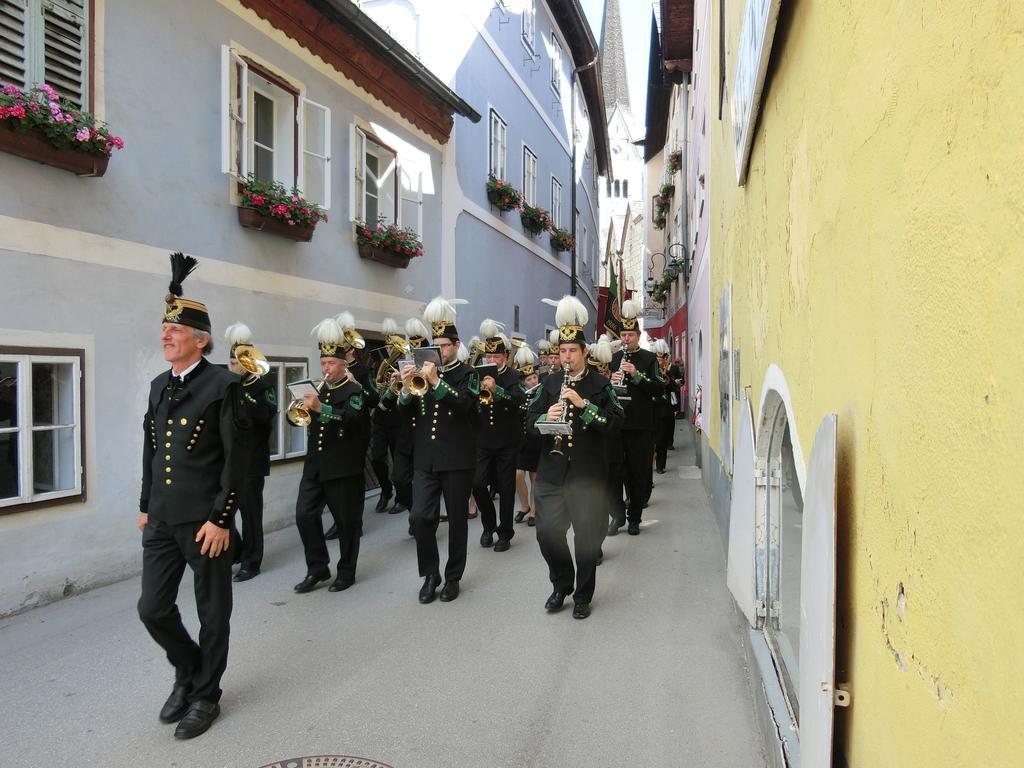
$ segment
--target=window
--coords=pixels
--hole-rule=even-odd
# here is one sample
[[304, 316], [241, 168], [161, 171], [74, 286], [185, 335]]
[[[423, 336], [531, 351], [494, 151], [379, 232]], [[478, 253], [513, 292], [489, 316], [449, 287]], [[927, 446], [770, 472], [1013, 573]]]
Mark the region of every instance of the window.
[[550, 201], [552, 222], [555, 227], [562, 227], [562, 186], [556, 178], [552, 176], [551, 183], [551, 203]]
[[551, 62], [550, 85], [555, 95], [560, 96], [561, 92], [562, 58], [562, 49], [557, 37], [552, 31], [551, 42]]
[[505, 165], [506, 133], [507, 125], [494, 109], [490, 109], [489, 172], [498, 179], [504, 179], [506, 169]]
[[583, 265], [586, 266], [588, 262], [588, 231], [586, 225], [584, 224], [581, 229], [580, 241], [580, 247], [579, 249]]
[[222, 171], [239, 180], [245, 179], [251, 171], [259, 181], [278, 181], [287, 188], [298, 187], [306, 199], [326, 209], [330, 207], [330, 159], [330, 109], [300, 96], [298, 88], [285, 77], [250, 61], [225, 44], [222, 48]]
[[18, 348], [0, 348], [0, 508], [82, 495], [81, 368], [84, 353], [80, 350], [30, 350]]
[[528, 205], [537, 206], [537, 157], [529, 148], [524, 145], [523, 150], [523, 192], [524, 200]]
[[54, 87], [58, 93], [80, 108], [88, 108], [89, 60], [88, 41], [89, 0], [0, 0], [0, 79], [26, 89], [45, 82]]
[[399, 224], [403, 227], [411, 227], [422, 236], [423, 230], [423, 172], [418, 170], [399, 168], [400, 188]]
[[522, 15], [522, 39], [523, 43], [531, 54], [535, 52], [536, 12], [536, 0], [527, 0]]
[[628, 180], [623, 180], [622, 185], [622, 198], [629, 198], [628, 187]]
[[287, 389], [287, 384], [308, 378], [308, 363], [300, 358], [272, 358], [267, 360], [270, 365], [270, 371], [267, 375], [268, 380], [275, 383], [275, 392], [278, 405], [278, 412], [273, 422], [270, 440], [270, 457], [272, 461], [286, 459], [304, 455], [306, 451], [306, 428], [293, 426], [286, 418], [287, 407], [292, 398]]
[[[396, 152], [371, 134], [354, 125], [351, 129], [352, 164], [353, 172], [351, 216], [355, 220], [361, 220], [372, 224], [382, 217], [386, 223], [397, 223], [399, 202], [397, 156]], [[414, 194], [410, 191], [407, 196]]]
[[621, 185], [619, 180], [614, 181], [614, 197], [619, 198], [621, 195]]
[[609, 177], [606, 180], [606, 194], [609, 199], [612, 195], [612, 181]]

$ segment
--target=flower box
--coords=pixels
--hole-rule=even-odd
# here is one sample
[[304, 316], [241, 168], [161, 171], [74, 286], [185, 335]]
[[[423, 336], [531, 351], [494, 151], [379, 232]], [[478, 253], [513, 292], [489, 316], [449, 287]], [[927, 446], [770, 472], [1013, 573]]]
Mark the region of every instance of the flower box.
[[487, 193], [488, 201], [502, 212], [519, 208], [522, 202], [521, 194], [509, 182], [496, 178], [493, 174], [488, 176], [487, 187]]
[[312, 239], [316, 224], [295, 224], [291, 225], [284, 221], [266, 215], [252, 208], [244, 207], [237, 208], [239, 224], [244, 228], [252, 229], [284, 237], [301, 242], [308, 242]]
[[362, 258], [374, 261], [392, 267], [404, 269], [408, 268], [411, 257], [390, 249], [378, 248], [372, 246], [368, 244], [358, 244], [358, 254]]
[[42, 135], [34, 131], [22, 132], [0, 127], [0, 150], [33, 161], [71, 172], [81, 176], [100, 177], [104, 175], [109, 161], [109, 155], [94, 155], [68, 148], [56, 148]]
[[520, 218], [524, 229], [533, 235], [538, 235], [545, 231], [551, 230], [552, 225], [552, 221], [549, 214], [542, 208], [523, 203], [520, 210]]
[[566, 230], [558, 228], [553, 228], [551, 232], [550, 241], [551, 245], [556, 251], [563, 252], [575, 250], [575, 241], [570, 232]]

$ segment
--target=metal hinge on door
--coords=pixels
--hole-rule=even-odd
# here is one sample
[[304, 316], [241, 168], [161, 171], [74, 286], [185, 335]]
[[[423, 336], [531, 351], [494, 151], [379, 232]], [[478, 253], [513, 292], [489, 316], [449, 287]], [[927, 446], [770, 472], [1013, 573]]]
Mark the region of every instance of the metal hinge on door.
[[848, 689], [848, 684], [842, 684], [835, 686], [826, 682], [822, 682], [821, 687], [823, 691], [831, 691], [833, 695], [833, 705], [839, 707], [849, 707], [852, 701], [852, 697]]

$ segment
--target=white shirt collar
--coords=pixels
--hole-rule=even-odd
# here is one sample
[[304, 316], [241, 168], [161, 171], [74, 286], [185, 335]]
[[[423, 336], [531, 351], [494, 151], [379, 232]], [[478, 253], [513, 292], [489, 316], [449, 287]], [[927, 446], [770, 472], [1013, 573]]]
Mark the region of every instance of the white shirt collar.
[[177, 378], [184, 383], [186, 376], [190, 373], [198, 366], [202, 359], [201, 356], [196, 362], [189, 366], [185, 369], [179, 374], [174, 374], [172, 368], [172, 377]]

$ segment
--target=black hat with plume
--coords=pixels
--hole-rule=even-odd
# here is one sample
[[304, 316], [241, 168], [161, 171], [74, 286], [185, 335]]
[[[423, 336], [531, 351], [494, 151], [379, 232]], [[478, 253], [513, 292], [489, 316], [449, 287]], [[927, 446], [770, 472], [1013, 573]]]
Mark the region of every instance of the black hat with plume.
[[198, 265], [198, 260], [191, 256], [187, 256], [180, 252], [170, 253], [171, 271], [171, 279], [165, 301], [165, 312], [162, 322], [177, 323], [210, 333], [212, 328], [208, 308], [199, 302], [182, 298], [182, 284], [187, 277]]

